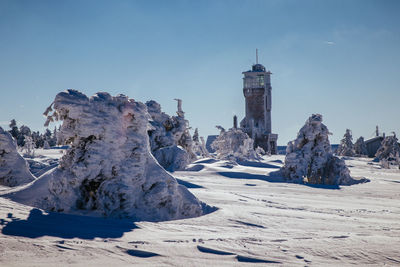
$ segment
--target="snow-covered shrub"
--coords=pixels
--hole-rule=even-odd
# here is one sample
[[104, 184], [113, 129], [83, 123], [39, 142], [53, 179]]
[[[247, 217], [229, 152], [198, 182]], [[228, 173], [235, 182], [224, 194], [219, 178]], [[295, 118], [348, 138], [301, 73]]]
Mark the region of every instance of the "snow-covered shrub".
[[350, 129], [346, 129], [346, 131], [344, 135], [336, 152], [337, 155], [340, 156], [355, 156], [355, 151], [354, 146], [352, 142], [352, 134]]
[[197, 198], [181, 185], [156, 162], [150, 151], [148, 133], [150, 116], [145, 105], [123, 95], [111, 96], [107, 93], [98, 93], [90, 98], [74, 89], [58, 93], [53, 103], [54, 112], [49, 115], [52, 110], [51, 106], [46, 112], [49, 121], [58, 120], [63, 120], [58, 136], [62, 143], [70, 146], [65, 155], [61, 158], [59, 167], [46, 174], [29, 188], [12, 196], [14, 200], [33, 205], [47, 210], [117, 217], [129, 217], [141, 220], [159, 221], [192, 217], [202, 215], [201, 205]]
[[379, 161], [384, 168], [390, 168], [390, 165], [399, 165], [400, 168], [400, 147], [398, 143], [398, 140], [395, 134], [392, 136], [386, 136], [383, 140], [380, 147], [377, 151], [375, 155], [375, 160]]
[[358, 138], [354, 145], [354, 150], [356, 155], [359, 156], [364, 156], [368, 155], [368, 153], [366, 145], [364, 141], [364, 139], [362, 136]]
[[255, 160], [259, 158], [253, 147], [253, 140], [244, 132], [239, 128], [232, 128], [227, 131], [223, 128], [221, 126], [217, 126], [218, 129], [220, 129], [220, 134], [214, 141], [211, 145], [212, 149], [215, 149], [216, 154], [218, 159], [230, 160], [234, 161], [239, 160]]
[[[161, 111], [161, 107], [160, 104], [152, 100], [146, 103], [147, 108], [152, 120], [150, 123], [152, 127], [149, 132], [151, 151], [160, 164], [162, 166], [169, 171], [182, 170], [190, 163], [196, 159], [196, 156], [193, 151], [193, 142], [189, 130], [189, 122], [184, 117], [184, 113], [181, 107], [181, 100], [178, 99], [178, 107], [177, 116], [172, 116], [172, 117]], [[166, 155], [166, 153], [177, 153], [180, 155]], [[157, 150], [164, 149], [161, 151]]]
[[327, 127], [322, 122], [322, 115], [318, 114], [313, 114], [306, 122], [304, 126], [299, 131], [296, 139], [287, 144], [285, 163], [281, 169], [281, 173], [288, 181], [300, 183], [306, 182], [312, 184], [339, 185], [348, 185], [357, 182], [350, 177], [350, 173], [343, 160], [334, 156], [331, 151], [331, 147], [328, 136], [330, 134]]
[[9, 132], [5, 131], [0, 126], [0, 184], [11, 187], [21, 185], [36, 180], [29, 170], [28, 165], [26, 161], [18, 152], [16, 143]]

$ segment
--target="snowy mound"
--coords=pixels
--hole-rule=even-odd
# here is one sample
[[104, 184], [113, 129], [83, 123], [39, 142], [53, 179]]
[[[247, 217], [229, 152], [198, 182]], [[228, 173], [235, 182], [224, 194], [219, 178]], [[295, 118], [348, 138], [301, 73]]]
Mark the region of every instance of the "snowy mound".
[[12, 187], [17, 186], [31, 182], [36, 179], [29, 170], [28, 164], [22, 156], [18, 153], [16, 144], [11, 135], [11, 134], [4, 130], [0, 126], [0, 184], [3, 185]]
[[[148, 111], [151, 117], [151, 128], [149, 132], [151, 151], [160, 164], [162, 166], [169, 171], [182, 170], [190, 163], [194, 161], [196, 157], [192, 150], [193, 142], [189, 132], [189, 123], [184, 117], [184, 113], [181, 107], [182, 101], [178, 98], [178, 107], [177, 116], [172, 116], [172, 117], [161, 111], [161, 107], [160, 104], [152, 100], [146, 103]], [[168, 155], [167, 153], [173, 153]]]
[[322, 115], [318, 114], [313, 114], [306, 122], [304, 126], [300, 130], [297, 136], [296, 140], [289, 142], [286, 151], [285, 165], [281, 168], [281, 172], [288, 181], [301, 183], [305, 181], [311, 184], [338, 185], [350, 185], [358, 182], [350, 177], [350, 173], [343, 160], [333, 156], [328, 136], [330, 134], [327, 127], [322, 122]]
[[381, 146], [376, 153], [375, 158], [375, 160], [380, 162], [382, 166], [386, 168], [390, 168], [390, 165], [399, 165], [399, 169], [400, 167], [400, 147], [398, 143], [398, 140], [395, 134], [393, 136], [389, 136], [385, 137], [381, 144]]
[[[68, 90], [57, 95], [53, 103], [55, 111], [48, 117], [48, 121], [59, 120], [63, 121], [59, 134], [59, 141], [71, 147], [61, 159], [59, 167], [45, 174], [31, 186], [24, 190], [8, 196], [13, 200], [38, 207], [46, 210], [116, 217], [130, 217], [139, 220], [147, 220], [154, 221], [178, 219], [202, 215], [201, 203], [186, 188], [178, 184], [176, 180], [161, 167], [150, 153], [149, 141], [147, 132], [149, 116], [146, 105], [122, 95], [113, 97], [106, 93], [98, 93], [89, 99], [86, 95], [74, 90]], [[51, 105], [44, 115], [52, 111]]]
[[236, 128], [232, 128], [227, 131], [220, 126], [216, 126], [221, 130], [220, 135], [216, 139], [211, 145], [212, 149], [216, 150], [217, 158], [219, 159], [235, 161], [240, 160], [255, 160], [259, 159], [259, 157], [253, 148], [253, 140], [244, 132], [240, 129]]

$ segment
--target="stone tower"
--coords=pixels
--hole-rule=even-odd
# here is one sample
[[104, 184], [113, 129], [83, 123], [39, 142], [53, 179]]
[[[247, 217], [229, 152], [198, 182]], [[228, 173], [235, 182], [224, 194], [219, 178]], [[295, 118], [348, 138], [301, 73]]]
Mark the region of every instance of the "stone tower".
[[251, 70], [243, 72], [244, 75], [243, 80], [243, 91], [245, 99], [245, 105], [246, 109], [245, 118], [241, 121], [240, 126], [254, 141], [254, 146], [263, 148], [267, 152], [273, 154], [277, 154], [277, 144], [278, 134], [272, 134], [271, 125], [271, 90], [272, 90], [270, 78], [272, 73], [266, 70], [264, 66], [258, 63], [258, 58], [257, 63], [253, 65]]

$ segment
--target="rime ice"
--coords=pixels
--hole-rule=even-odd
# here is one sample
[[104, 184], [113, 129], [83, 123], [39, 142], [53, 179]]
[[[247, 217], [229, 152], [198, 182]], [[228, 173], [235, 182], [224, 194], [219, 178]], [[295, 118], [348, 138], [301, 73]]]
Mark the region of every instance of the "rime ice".
[[357, 182], [350, 177], [350, 173], [343, 160], [333, 156], [328, 136], [330, 134], [327, 127], [322, 122], [322, 115], [318, 114], [313, 114], [306, 122], [304, 126], [300, 130], [295, 140], [288, 143], [286, 153], [285, 164], [281, 169], [281, 173], [289, 181], [302, 183], [304, 180], [311, 184], [340, 185], [349, 185]]
[[[202, 214], [201, 203], [186, 188], [182, 186], [156, 162], [150, 151], [148, 133], [150, 116], [145, 105], [123, 95], [113, 97], [107, 93], [98, 93], [90, 98], [76, 90], [68, 90], [57, 95], [51, 107], [45, 112], [48, 117], [47, 122], [57, 120], [63, 121], [58, 137], [61, 142], [71, 147], [61, 159], [59, 167], [48, 173], [30, 187], [11, 196], [12, 199], [48, 210], [116, 217], [129, 217], [141, 220], [158, 221], [194, 217]], [[53, 113], [49, 115], [53, 108]]]
[[29, 170], [28, 165], [26, 161], [18, 152], [16, 143], [11, 134], [4, 130], [0, 126], [0, 184], [3, 185], [12, 187], [28, 183], [35, 180], [35, 178]]
[[193, 142], [189, 132], [189, 122], [185, 119], [183, 110], [182, 109], [182, 100], [176, 98], [178, 105], [177, 116], [172, 116], [172, 117], [161, 111], [161, 107], [160, 104], [152, 100], [146, 103], [148, 111], [151, 116], [151, 128], [149, 132], [151, 151], [162, 167], [169, 171], [182, 170], [190, 163], [196, 159], [196, 156], [192, 150]]
[[400, 167], [400, 147], [398, 143], [398, 140], [395, 134], [392, 136], [386, 136], [383, 140], [381, 144], [381, 146], [376, 153], [375, 158], [376, 160], [380, 162], [382, 166], [386, 168], [390, 168], [390, 165], [399, 165], [399, 169]]
[[221, 130], [220, 135], [216, 139], [211, 145], [212, 148], [215, 149], [218, 159], [233, 160], [233, 161], [240, 160], [253, 160], [259, 157], [253, 148], [253, 140], [244, 132], [240, 128], [238, 129], [232, 128], [227, 131], [220, 126], [216, 126]]
[[340, 156], [355, 156], [355, 151], [354, 146], [352, 142], [353, 138], [352, 139], [352, 134], [350, 129], [346, 129], [346, 131], [337, 150], [336, 154]]
[[368, 154], [367, 148], [365, 142], [364, 143], [364, 139], [362, 136], [358, 138], [354, 145], [354, 148], [356, 156], [367, 156]]

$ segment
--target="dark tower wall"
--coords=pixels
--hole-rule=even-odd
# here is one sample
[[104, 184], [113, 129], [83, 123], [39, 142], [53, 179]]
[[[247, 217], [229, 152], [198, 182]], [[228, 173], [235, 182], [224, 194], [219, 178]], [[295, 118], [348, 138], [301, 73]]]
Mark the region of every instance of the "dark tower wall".
[[271, 93], [272, 89], [270, 79], [271, 72], [265, 70], [265, 67], [260, 64], [256, 64], [252, 66], [252, 70], [242, 73], [244, 74], [243, 81], [243, 93], [245, 98], [246, 112], [245, 117], [241, 123], [241, 126], [250, 137], [254, 139], [255, 147], [260, 146], [266, 151], [272, 152], [272, 154], [276, 154], [277, 142], [277, 134], [272, 134], [271, 119]]

